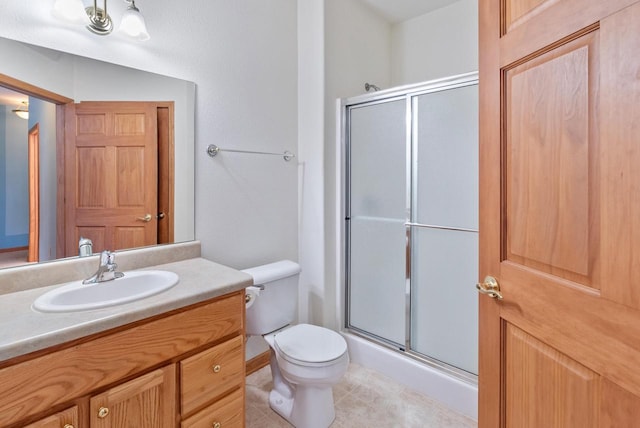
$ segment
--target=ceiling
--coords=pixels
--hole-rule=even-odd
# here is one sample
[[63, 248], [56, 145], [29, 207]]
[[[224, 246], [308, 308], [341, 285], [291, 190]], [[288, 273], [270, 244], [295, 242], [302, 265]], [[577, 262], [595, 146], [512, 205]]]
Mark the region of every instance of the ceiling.
[[0, 104], [18, 106], [24, 101], [28, 102], [28, 96], [11, 90], [0, 86]]
[[459, 0], [361, 0], [375, 10], [391, 23], [398, 23], [424, 14], [449, 5], [454, 3]]

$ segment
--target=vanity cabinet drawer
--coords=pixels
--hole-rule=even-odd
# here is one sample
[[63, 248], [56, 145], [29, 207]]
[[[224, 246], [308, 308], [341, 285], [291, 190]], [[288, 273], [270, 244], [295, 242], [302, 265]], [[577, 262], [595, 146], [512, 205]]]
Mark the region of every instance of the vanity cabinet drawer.
[[35, 422], [25, 426], [24, 428], [78, 428], [78, 409], [76, 405], [72, 407]]
[[240, 428], [244, 427], [244, 406], [242, 390], [238, 389], [214, 404], [204, 409], [182, 422], [181, 428]]
[[182, 414], [187, 415], [212, 401], [221, 395], [237, 386], [241, 386], [244, 381], [244, 336], [238, 336], [223, 343], [201, 352], [180, 362], [181, 382], [181, 392]]

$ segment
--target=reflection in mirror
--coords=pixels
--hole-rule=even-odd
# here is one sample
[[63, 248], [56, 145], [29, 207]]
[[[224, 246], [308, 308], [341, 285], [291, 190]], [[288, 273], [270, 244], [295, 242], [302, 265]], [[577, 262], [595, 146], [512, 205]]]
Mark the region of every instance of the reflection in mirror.
[[[0, 51], [5, 59], [0, 66], [0, 267], [5, 267], [78, 255], [79, 236], [92, 239], [94, 253], [106, 247], [111, 250], [190, 240], [194, 239], [194, 119], [195, 85], [189, 82], [0, 38]], [[28, 119], [20, 118], [15, 110], [26, 110], [28, 105]]]

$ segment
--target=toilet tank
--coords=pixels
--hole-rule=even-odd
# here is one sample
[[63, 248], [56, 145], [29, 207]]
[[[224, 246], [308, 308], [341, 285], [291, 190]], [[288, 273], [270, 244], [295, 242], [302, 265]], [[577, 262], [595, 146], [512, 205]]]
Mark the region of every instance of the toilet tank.
[[246, 334], [251, 335], [263, 335], [284, 327], [295, 322], [297, 318], [298, 298], [298, 279], [300, 271], [300, 267], [297, 263], [287, 260], [280, 261], [243, 270], [246, 273], [252, 276], [254, 280], [254, 285], [265, 289], [257, 291], [258, 295], [253, 304], [246, 310]]

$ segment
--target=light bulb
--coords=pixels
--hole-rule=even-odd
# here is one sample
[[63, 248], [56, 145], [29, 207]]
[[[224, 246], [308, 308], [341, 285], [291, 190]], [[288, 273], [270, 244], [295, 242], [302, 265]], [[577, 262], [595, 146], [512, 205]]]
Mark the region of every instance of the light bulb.
[[142, 41], [150, 39], [150, 37], [147, 31], [144, 18], [139, 11], [134, 5], [130, 5], [124, 13], [121, 20], [119, 30], [131, 37]]

